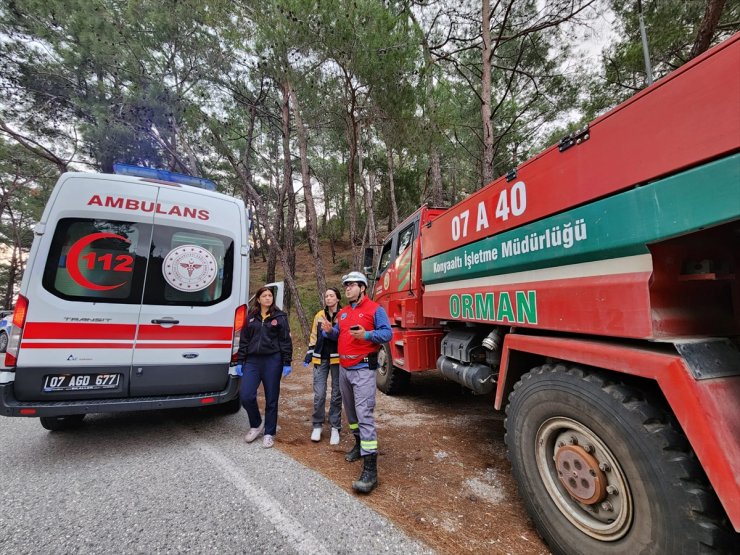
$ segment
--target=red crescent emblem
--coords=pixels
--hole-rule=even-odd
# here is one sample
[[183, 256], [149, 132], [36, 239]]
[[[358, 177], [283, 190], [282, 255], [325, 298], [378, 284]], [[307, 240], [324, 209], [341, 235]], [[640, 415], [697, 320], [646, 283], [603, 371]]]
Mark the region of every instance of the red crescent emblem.
[[79, 258], [84, 248], [99, 239], [108, 238], [117, 238], [129, 243], [131, 242], [125, 237], [111, 233], [102, 232], [95, 233], [82, 237], [73, 244], [68, 253], [66, 263], [67, 270], [71, 278], [78, 284], [84, 288], [99, 291], [111, 290], [119, 287], [127, 283], [127, 280], [115, 285], [102, 285], [89, 281], [82, 273], [79, 268]]

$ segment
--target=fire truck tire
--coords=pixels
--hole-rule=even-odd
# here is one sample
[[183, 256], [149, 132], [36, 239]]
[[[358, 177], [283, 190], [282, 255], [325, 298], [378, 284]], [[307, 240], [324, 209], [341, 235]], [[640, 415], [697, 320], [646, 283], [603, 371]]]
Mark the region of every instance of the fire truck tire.
[[4, 331], [0, 331], [0, 353], [5, 353], [7, 349], [9, 338], [8, 339], [8, 334]]
[[630, 553], [656, 554], [730, 552], [740, 536], [730, 530], [718, 500], [711, 491], [703, 471], [683, 434], [663, 400], [611, 379], [604, 373], [572, 366], [547, 364], [533, 369], [522, 377], [509, 397], [505, 423], [508, 454], [523, 501], [540, 534], [555, 554], [592, 553], [611, 555]]
[[407, 389], [410, 381], [410, 374], [404, 370], [393, 365], [390, 347], [385, 343], [378, 353], [378, 367], [376, 371], [376, 386], [382, 392], [388, 395], [394, 395], [402, 393]]
[[85, 414], [72, 415], [51, 417], [40, 417], [40, 421], [43, 428], [52, 431], [59, 431], [78, 427], [82, 422], [85, 417]]

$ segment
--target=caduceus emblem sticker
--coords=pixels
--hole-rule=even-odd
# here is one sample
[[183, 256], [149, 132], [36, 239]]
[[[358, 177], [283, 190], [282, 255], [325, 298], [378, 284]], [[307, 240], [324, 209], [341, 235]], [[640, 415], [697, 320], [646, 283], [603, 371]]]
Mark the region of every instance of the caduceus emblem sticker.
[[217, 273], [217, 261], [211, 252], [197, 245], [183, 245], [173, 249], [165, 256], [162, 269], [165, 280], [174, 288], [180, 291], [199, 291], [209, 286], [215, 280]]

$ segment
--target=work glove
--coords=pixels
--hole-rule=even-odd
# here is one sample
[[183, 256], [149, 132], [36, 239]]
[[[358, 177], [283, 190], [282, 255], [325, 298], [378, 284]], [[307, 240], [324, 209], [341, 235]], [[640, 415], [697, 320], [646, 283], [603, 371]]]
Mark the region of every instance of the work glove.
[[282, 376], [285, 377], [286, 377], [291, 373], [292, 369], [290, 365], [284, 365], [282, 369]]
[[243, 376], [243, 371], [242, 364], [237, 364], [235, 368], [235, 369], [237, 376]]
[[304, 362], [303, 363], [304, 367], [309, 365], [312, 359], [313, 352], [312, 351], [308, 351], [310, 352], [307, 352], [304, 358]]

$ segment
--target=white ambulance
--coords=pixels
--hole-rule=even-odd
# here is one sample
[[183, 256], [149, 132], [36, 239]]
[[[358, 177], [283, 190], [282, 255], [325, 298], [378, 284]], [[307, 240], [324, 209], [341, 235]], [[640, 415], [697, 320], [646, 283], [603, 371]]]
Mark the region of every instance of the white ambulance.
[[114, 412], [223, 404], [225, 409], [238, 410], [239, 380], [231, 366], [245, 317], [248, 288], [248, 218], [243, 201], [192, 185], [208, 185], [207, 180], [151, 169], [117, 165], [116, 172], [130, 175], [67, 173], [60, 176], [37, 227], [13, 319], [4, 368], [0, 368], [0, 412], [6, 416], [40, 417], [43, 427], [56, 430], [79, 424], [87, 413]]

